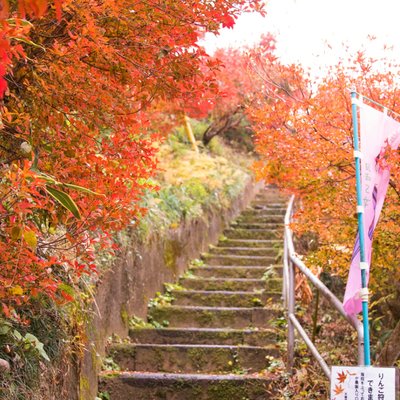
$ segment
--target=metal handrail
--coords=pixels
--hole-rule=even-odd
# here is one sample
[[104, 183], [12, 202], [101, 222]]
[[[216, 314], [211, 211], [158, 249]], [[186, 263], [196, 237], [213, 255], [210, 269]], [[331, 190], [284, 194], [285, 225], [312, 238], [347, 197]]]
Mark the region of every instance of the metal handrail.
[[290, 197], [285, 216], [283, 274], [283, 298], [288, 318], [288, 370], [292, 372], [294, 360], [295, 338], [295, 329], [296, 329], [319, 364], [328, 378], [331, 376], [330, 368], [311, 340], [295, 315], [295, 271], [294, 266], [298, 268], [311, 282], [330, 303], [353, 328], [357, 332], [358, 342], [358, 365], [364, 365], [364, 340], [363, 327], [360, 321], [354, 316], [349, 316], [345, 311], [341, 303], [338, 299], [311, 271], [296, 254], [293, 242], [293, 233], [290, 227], [293, 212], [294, 196]]

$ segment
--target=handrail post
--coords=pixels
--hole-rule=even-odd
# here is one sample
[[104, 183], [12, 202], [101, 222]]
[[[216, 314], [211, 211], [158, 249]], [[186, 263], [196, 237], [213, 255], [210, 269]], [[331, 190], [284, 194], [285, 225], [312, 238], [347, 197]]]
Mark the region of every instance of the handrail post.
[[284, 233], [284, 270], [287, 276], [283, 275], [285, 280], [284, 284], [286, 291], [286, 296], [285, 294], [286, 302], [288, 327], [287, 336], [288, 352], [287, 369], [290, 374], [293, 370], [294, 360], [295, 338], [295, 327], [290, 316], [295, 314], [295, 300], [294, 265], [290, 256], [290, 248], [289, 244], [292, 239], [289, 224], [291, 219], [294, 196], [291, 196], [288, 205], [284, 220], [285, 224]]
[[365, 344], [364, 333], [364, 329], [362, 324], [360, 324], [357, 337], [358, 341], [358, 362], [359, 366], [361, 366], [365, 365], [365, 356], [364, 358], [365, 352], [365, 348], [364, 350]]
[[292, 373], [294, 362], [295, 335], [294, 329], [295, 329], [294, 325], [289, 315], [294, 315], [295, 311], [295, 290], [294, 279], [294, 267], [293, 263], [290, 259], [288, 260], [289, 274], [288, 301], [288, 364], [287, 368], [289, 373]]
[[283, 275], [282, 296], [284, 308], [286, 311], [288, 307], [288, 297], [289, 275], [289, 257], [288, 248], [287, 244], [286, 233], [284, 233], [284, 242], [283, 263]]

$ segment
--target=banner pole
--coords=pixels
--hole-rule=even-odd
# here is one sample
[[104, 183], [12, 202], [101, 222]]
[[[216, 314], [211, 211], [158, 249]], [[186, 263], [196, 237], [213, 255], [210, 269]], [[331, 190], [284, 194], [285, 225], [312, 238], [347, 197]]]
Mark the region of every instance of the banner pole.
[[362, 296], [362, 313], [364, 333], [364, 360], [365, 366], [371, 366], [370, 355], [369, 317], [368, 314], [368, 292], [366, 270], [364, 267], [366, 263], [364, 229], [364, 212], [362, 198], [361, 169], [361, 165], [358, 128], [357, 107], [357, 93], [353, 91], [351, 92], [352, 106], [352, 117], [354, 141], [355, 158], [356, 180], [357, 205], [358, 229], [360, 244], [360, 258], [361, 280], [362, 288], [361, 292]]

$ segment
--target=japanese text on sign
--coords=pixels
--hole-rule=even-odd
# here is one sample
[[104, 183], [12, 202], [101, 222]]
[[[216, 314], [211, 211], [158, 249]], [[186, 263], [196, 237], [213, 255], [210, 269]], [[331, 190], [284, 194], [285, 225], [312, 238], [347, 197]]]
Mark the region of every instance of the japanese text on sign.
[[332, 367], [331, 384], [331, 400], [396, 400], [396, 372], [395, 368], [354, 367], [337, 367]]

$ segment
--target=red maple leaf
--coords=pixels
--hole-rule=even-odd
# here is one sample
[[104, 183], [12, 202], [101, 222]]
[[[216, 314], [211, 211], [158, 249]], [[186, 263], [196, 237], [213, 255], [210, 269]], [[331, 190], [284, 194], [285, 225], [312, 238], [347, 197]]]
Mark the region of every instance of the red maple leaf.
[[234, 18], [232, 16], [228, 15], [224, 15], [221, 19], [222, 25], [223, 27], [232, 28], [234, 26], [235, 22]]
[[338, 379], [339, 383], [341, 383], [346, 382], [344, 381], [348, 378], [346, 377], [349, 375], [344, 372], [339, 372], [337, 377], [337, 381]]

